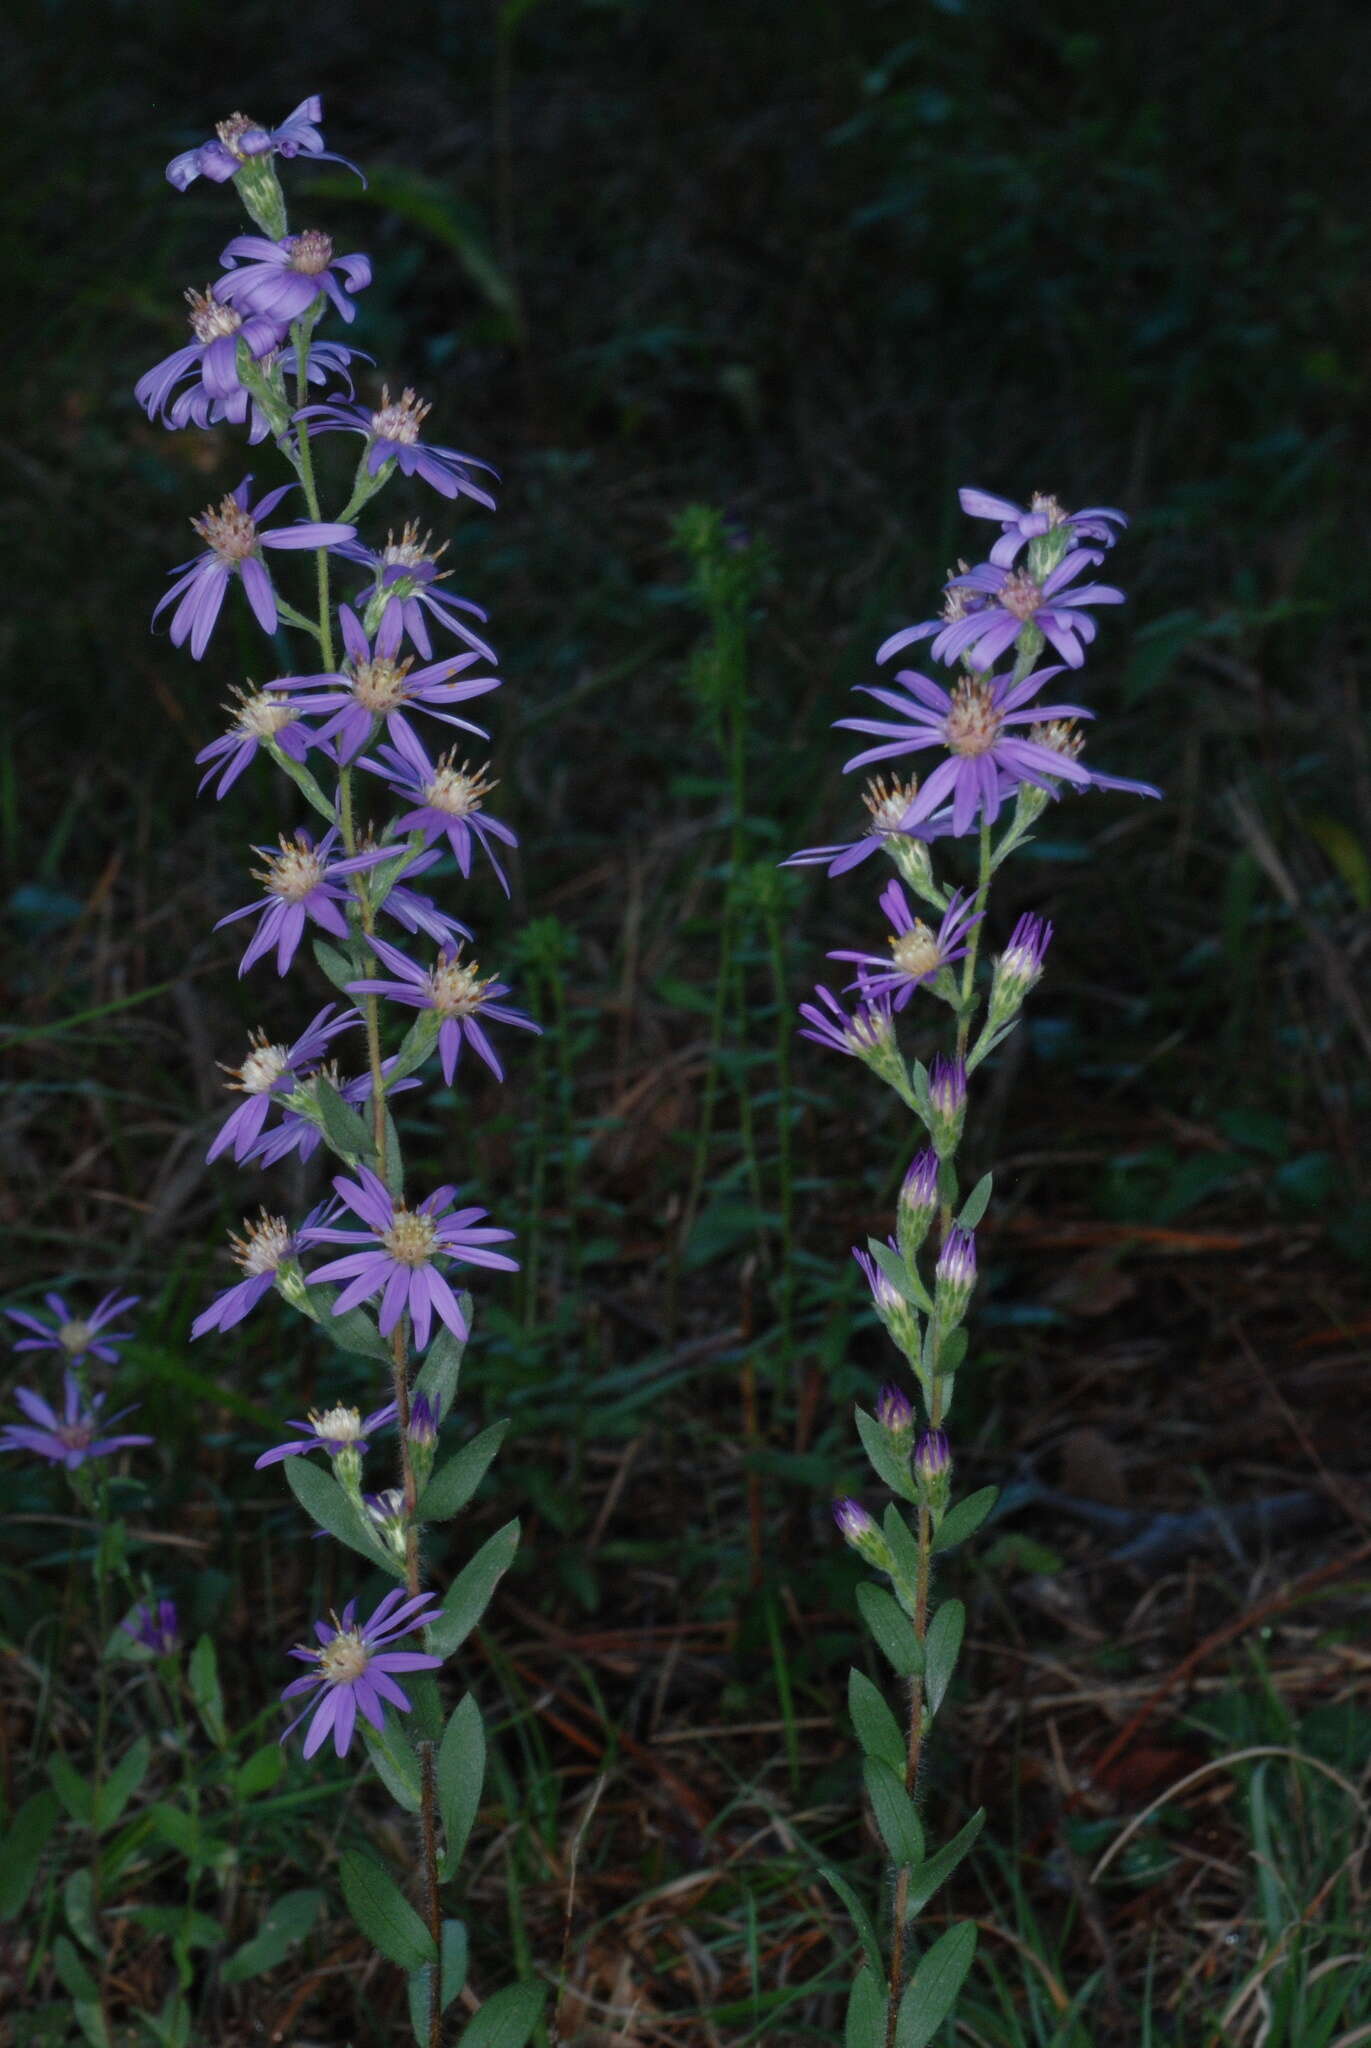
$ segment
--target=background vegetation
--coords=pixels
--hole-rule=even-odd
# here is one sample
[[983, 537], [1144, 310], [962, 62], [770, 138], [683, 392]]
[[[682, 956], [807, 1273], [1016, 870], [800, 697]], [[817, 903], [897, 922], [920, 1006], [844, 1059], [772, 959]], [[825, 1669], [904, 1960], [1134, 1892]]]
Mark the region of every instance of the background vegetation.
[[[818, 1853], [875, 1880], [843, 1704], [856, 1568], [826, 1523], [826, 1500], [857, 1475], [849, 1411], [886, 1365], [847, 1247], [883, 1224], [904, 1159], [874, 1084], [791, 1035], [826, 948], [874, 936], [873, 888], [775, 871], [791, 848], [851, 834], [837, 718], [887, 630], [932, 610], [945, 565], [980, 544], [956, 510], [956, 484], [1126, 506], [1134, 523], [1113, 564], [1131, 604], [1105, 621], [1091, 673], [1100, 763], [1163, 784], [1167, 803], [1063, 802], [1000, 907], [1046, 911], [1059, 927], [1048, 978], [983, 1107], [974, 1150], [999, 1170], [961, 1470], [1016, 1487], [1016, 1510], [959, 1570], [975, 1642], [926, 1794], [950, 1819], [984, 1797], [995, 1841], [958, 1879], [993, 1966], [965, 2011], [968, 2040], [1318, 2043], [1366, 2038], [1365, 1790], [1366, 1322], [1371, 776], [1365, 701], [1368, 13], [1341, 0], [1019, 8], [998, 0], [664, 6], [561, 0], [374, 8], [29, 3], [16, 9], [3, 187], [9, 311], [0, 748], [0, 1214], [7, 1299], [127, 1283], [145, 1296], [132, 1375], [162, 1447], [130, 1501], [148, 1569], [218, 1640], [231, 1726], [273, 1738], [281, 1649], [331, 1594], [290, 1503], [250, 1469], [269, 1423], [338, 1387], [336, 1354], [283, 1355], [269, 1310], [230, 1343], [186, 1346], [227, 1229], [268, 1187], [202, 1164], [246, 1027], [299, 1025], [299, 988], [234, 978], [232, 937], [209, 930], [239, 891], [246, 842], [289, 824], [265, 778], [197, 803], [192, 756], [261, 649], [244, 622], [194, 668], [146, 628], [189, 517], [247, 467], [233, 436], [168, 436], [133, 407], [133, 379], [181, 339], [180, 288], [204, 283], [236, 222], [221, 193], [167, 188], [162, 165], [236, 106], [270, 121], [319, 90], [330, 144], [369, 169], [290, 174], [377, 270], [351, 337], [432, 397], [439, 436], [499, 464], [501, 513], [460, 523], [452, 586], [488, 605], [508, 681], [496, 718], [504, 814], [521, 830], [515, 958], [486, 951], [550, 1027], [502, 1095], [465, 1071], [423, 1164], [469, 1180], [523, 1239], [519, 1282], [485, 1290], [463, 1389], [473, 1429], [512, 1413], [510, 1445], [461, 1542], [521, 1513], [526, 1544], [461, 1674], [504, 1719], [471, 1912], [476, 1990], [565, 1961], [562, 2037], [587, 2044], [833, 2041], [850, 1934], [814, 1875]], [[6, 1464], [0, 1771], [13, 1803], [53, 1739], [78, 1747], [89, 1697], [72, 1560], [88, 1541], [47, 1474]], [[281, 1967], [230, 1989], [207, 1983], [216, 2041], [394, 2039], [394, 1996], [332, 1905]], [[242, 1936], [267, 1890], [307, 1884], [381, 1823], [366, 1779], [348, 1801], [297, 1760], [214, 1909]], [[1202, 1526], [1137, 1567], [1081, 1508], [1181, 1513], [1299, 1491], [1304, 1514]], [[737, 549], [745, 690], [701, 601], [698, 505], [714, 509]], [[38, 2013], [56, 1993], [32, 1927], [7, 1926], [0, 1975]], [[127, 1998], [155, 2005], [165, 1958], [136, 1930], [126, 1945]], [[1220, 1763], [1255, 1744], [1321, 1758], [1345, 1787], [1280, 1758]], [[1124, 1824], [1170, 1792], [1095, 1877]]]

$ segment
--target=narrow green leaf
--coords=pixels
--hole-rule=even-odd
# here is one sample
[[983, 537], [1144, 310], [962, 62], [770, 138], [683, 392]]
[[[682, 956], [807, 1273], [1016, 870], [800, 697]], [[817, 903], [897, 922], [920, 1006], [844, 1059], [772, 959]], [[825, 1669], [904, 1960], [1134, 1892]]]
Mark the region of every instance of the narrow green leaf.
[[362, 969], [340, 950], [317, 938], [313, 942], [313, 951], [317, 964], [326, 977], [337, 989], [346, 994], [348, 982], [363, 978]]
[[888, 1986], [869, 1966], [863, 1966], [853, 1983], [846, 2014], [844, 2048], [884, 2048], [888, 1999]]
[[868, 1581], [857, 1586], [856, 1600], [863, 1619], [884, 1655], [898, 1674], [907, 1677], [917, 1675], [922, 1668], [922, 1652], [912, 1624], [890, 1594]]
[[286, 1767], [285, 1751], [279, 1743], [274, 1742], [260, 1747], [239, 1767], [234, 1781], [239, 1798], [250, 1799], [273, 1788], [283, 1774]]
[[373, 1535], [331, 1473], [301, 1456], [282, 1460], [290, 1489], [312, 1520], [335, 1538], [400, 1579], [404, 1578], [404, 1569], [394, 1555]]
[[223, 1964], [220, 1973], [221, 1981], [230, 1984], [240, 1983], [274, 1968], [283, 1960], [292, 1946], [308, 1934], [324, 1902], [323, 1894], [315, 1890], [297, 1890], [286, 1893], [269, 1905], [258, 1931]]
[[901, 1772], [894, 1770], [879, 1758], [867, 1756], [863, 1768], [864, 1780], [878, 1828], [896, 1867], [917, 1867], [923, 1858], [923, 1832], [912, 1802], [904, 1786]]
[[223, 1924], [209, 1915], [198, 1911], [187, 1916], [184, 1906], [145, 1906], [120, 1909], [120, 1918], [126, 1918], [153, 1933], [190, 1947], [216, 1948], [224, 1942]]
[[72, 1872], [63, 1887], [63, 1902], [67, 1920], [73, 1932], [85, 1948], [98, 1956], [102, 1947], [95, 1924], [93, 1875], [89, 1867]]
[[139, 1737], [99, 1788], [94, 1804], [93, 1825], [98, 1835], [115, 1825], [130, 1799], [142, 1783], [151, 1762], [151, 1747], [147, 1737]]
[[403, 1198], [405, 1182], [405, 1171], [402, 1151], [397, 1128], [388, 1105], [384, 1112], [385, 1154], [385, 1180], [390, 1193], [397, 1202]]
[[979, 1528], [994, 1506], [999, 1494], [998, 1487], [988, 1486], [967, 1496], [950, 1508], [934, 1538], [933, 1552], [942, 1552], [968, 1539]]
[[54, 1787], [69, 1817], [79, 1825], [89, 1828], [92, 1824], [94, 1808], [94, 1794], [92, 1786], [77, 1773], [65, 1757], [55, 1753], [48, 1758], [48, 1771]]
[[871, 1466], [881, 1480], [903, 1499], [913, 1502], [918, 1498], [910, 1469], [910, 1454], [898, 1455], [891, 1447], [884, 1432], [874, 1417], [858, 1406], [855, 1410], [858, 1433]]
[[978, 1810], [953, 1839], [924, 1862], [912, 1879], [907, 1898], [907, 1917], [913, 1919], [957, 1866], [975, 1842], [984, 1824], [985, 1812], [983, 1808]]
[[0, 1842], [0, 1922], [14, 1918], [25, 1905], [32, 1887], [43, 1851], [56, 1823], [62, 1803], [55, 1792], [44, 1789], [33, 1794], [18, 1810]]
[[53, 1944], [52, 1960], [61, 1983], [73, 1999], [98, 2006], [99, 1988], [73, 1944], [65, 1935], [60, 1935]]
[[460, 2037], [458, 2048], [524, 2048], [541, 2015], [545, 1994], [542, 1985], [524, 1983], [507, 1986], [485, 2001]]
[[364, 1119], [347, 1104], [332, 1083], [322, 1073], [314, 1076], [311, 1084], [319, 1111], [323, 1137], [330, 1148], [349, 1165], [361, 1159], [370, 1165], [375, 1160], [375, 1149], [368, 1126]]
[[437, 1784], [445, 1842], [447, 1874], [451, 1875], [460, 1861], [478, 1810], [485, 1776], [486, 1748], [482, 1719], [475, 1699], [468, 1693], [453, 1712], [447, 1724], [437, 1756]]
[[490, 1426], [440, 1467], [432, 1476], [418, 1504], [417, 1516], [421, 1522], [439, 1521], [455, 1515], [468, 1503], [497, 1452], [509, 1428], [509, 1421], [505, 1420]]
[[959, 1227], [972, 1231], [980, 1222], [986, 1211], [993, 1189], [993, 1174], [987, 1173], [976, 1183], [956, 1220]]
[[202, 1863], [200, 1822], [190, 1811], [167, 1801], [156, 1801], [147, 1810], [157, 1834], [174, 1848], [190, 1863]]
[[[424, 1363], [415, 1379], [413, 1391], [426, 1394], [441, 1421], [449, 1411], [456, 1393], [465, 1343], [444, 1325], [440, 1325], [428, 1349]], [[463, 1292], [457, 1296], [462, 1319], [470, 1330], [474, 1304], [470, 1294]]]
[[367, 1723], [363, 1723], [363, 1734], [366, 1747], [378, 1774], [397, 1803], [407, 1812], [418, 1813], [422, 1805], [422, 1790], [420, 1764], [407, 1735], [393, 1716], [387, 1715], [382, 1729], [378, 1731]]
[[[445, 2011], [462, 1990], [467, 1975], [468, 1939], [466, 1926], [458, 1920], [443, 1920], [441, 1934], [441, 2006]], [[428, 2048], [429, 1992], [431, 1966], [425, 1965], [410, 1974], [408, 1981], [408, 1994], [412, 2029], [420, 2048]]]
[[925, 1696], [930, 1715], [936, 1714], [945, 1695], [955, 1667], [965, 1629], [965, 1607], [959, 1600], [949, 1600], [938, 1609], [929, 1625], [925, 1642]]
[[385, 1077], [387, 1091], [392, 1090], [398, 1081], [408, 1077], [426, 1062], [436, 1046], [440, 1021], [433, 1010], [422, 1010], [407, 1033]]
[[858, 1739], [866, 1755], [880, 1760], [898, 1774], [903, 1772], [906, 1759], [906, 1744], [894, 1714], [877, 1687], [865, 1674], [854, 1668], [849, 1671], [848, 1708]]
[[919, 1553], [916, 1539], [899, 1508], [893, 1502], [888, 1504], [882, 1518], [882, 1529], [901, 1576], [911, 1585], [917, 1586], [919, 1567]]
[[223, 1748], [228, 1739], [224, 1718], [222, 1692], [218, 1675], [216, 1651], [212, 1638], [207, 1634], [200, 1637], [190, 1658], [188, 1669], [190, 1688], [199, 1716], [207, 1734], [216, 1747]]
[[513, 1518], [485, 1542], [460, 1574], [445, 1596], [441, 1612], [427, 1628], [426, 1635], [431, 1653], [444, 1657], [450, 1656], [478, 1624], [500, 1578], [508, 1568], [517, 1550], [519, 1538], [519, 1521]]
[[375, 1321], [359, 1308], [350, 1309], [340, 1316], [331, 1312], [340, 1290], [327, 1286], [309, 1286], [306, 1291], [312, 1315], [322, 1333], [341, 1349], [366, 1356], [389, 1365], [391, 1361], [390, 1346], [380, 1334]]
[[434, 1939], [388, 1873], [372, 1858], [356, 1850], [348, 1850], [341, 1857], [340, 1879], [345, 1901], [359, 1928], [380, 1952], [403, 1969], [412, 1970], [435, 1959]]
[[937, 1372], [945, 1378], [955, 1374], [965, 1359], [968, 1347], [968, 1332], [964, 1326], [959, 1326], [944, 1337], [939, 1347], [937, 1361]]
[[925, 2048], [952, 2010], [973, 1960], [978, 1930], [969, 1921], [948, 1929], [933, 1945], [917, 1967], [901, 2000], [895, 2038], [896, 2048]]
[[880, 1982], [885, 1983], [884, 1960], [873, 1922], [865, 1906], [847, 1879], [830, 1865], [819, 1863], [817, 1867], [820, 1874], [845, 1906], [853, 1923], [872, 1972]]

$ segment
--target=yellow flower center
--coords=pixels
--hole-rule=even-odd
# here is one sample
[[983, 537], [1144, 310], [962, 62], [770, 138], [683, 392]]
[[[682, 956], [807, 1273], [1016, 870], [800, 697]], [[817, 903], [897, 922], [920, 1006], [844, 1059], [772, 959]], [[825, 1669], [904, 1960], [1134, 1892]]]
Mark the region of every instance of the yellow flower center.
[[63, 1349], [72, 1357], [78, 1356], [88, 1348], [92, 1338], [92, 1332], [89, 1324], [83, 1320], [75, 1319], [64, 1323], [59, 1328], [57, 1334]]
[[497, 782], [485, 780], [489, 763], [473, 772], [465, 762], [459, 769], [452, 765], [453, 755], [449, 754], [440, 759], [436, 774], [424, 789], [424, 800], [427, 805], [454, 816], [465, 816], [480, 809], [484, 798], [497, 786]]
[[890, 938], [894, 965], [910, 977], [919, 977], [935, 971], [941, 962], [941, 953], [934, 934], [924, 922], [916, 919], [911, 931]]
[[217, 510], [211, 506], [189, 523], [226, 567], [236, 566], [253, 554], [257, 546], [257, 531], [254, 518], [229, 494], [222, 499]]
[[243, 324], [241, 314], [233, 307], [215, 300], [209, 288], [203, 293], [188, 289], [184, 295], [190, 307], [189, 324], [197, 340], [204, 343], [236, 333]]
[[380, 1235], [380, 1242], [393, 1259], [401, 1264], [416, 1268], [428, 1262], [438, 1242], [437, 1227], [428, 1215], [397, 1206], [391, 1225]]
[[951, 709], [944, 723], [944, 739], [950, 750], [964, 757], [976, 757], [989, 751], [995, 744], [1001, 730], [1001, 719], [994, 706], [989, 685], [980, 678], [962, 677], [954, 688]]
[[329, 1644], [315, 1651], [323, 1675], [331, 1684], [351, 1684], [366, 1671], [370, 1654], [357, 1629], [340, 1631]]
[[280, 853], [269, 857], [267, 869], [254, 872], [272, 894], [288, 902], [299, 903], [321, 884], [324, 876], [324, 863], [317, 850], [301, 837], [289, 842], [282, 836]]
[[407, 676], [412, 664], [412, 657], [398, 663], [381, 658], [357, 664], [353, 674], [353, 692], [357, 702], [374, 716], [384, 715], [404, 702], [407, 695]]
[[288, 239], [290, 267], [304, 275], [318, 275], [327, 269], [333, 258], [333, 243], [331, 237], [322, 231], [311, 229]]
[[406, 388], [399, 399], [391, 402], [387, 386], [383, 385], [381, 406], [372, 414], [371, 431], [374, 437], [411, 445], [419, 440], [421, 426], [431, 407], [428, 402], [420, 401], [412, 388]]
[[285, 1218], [270, 1215], [263, 1209], [255, 1222], [244, 1221], [245, 1236], [231, 1234], [230, 1241], [235, 1259], [247, 1277], [254, 1278], [277, 1270], [289, 1254], [291, 1231]]

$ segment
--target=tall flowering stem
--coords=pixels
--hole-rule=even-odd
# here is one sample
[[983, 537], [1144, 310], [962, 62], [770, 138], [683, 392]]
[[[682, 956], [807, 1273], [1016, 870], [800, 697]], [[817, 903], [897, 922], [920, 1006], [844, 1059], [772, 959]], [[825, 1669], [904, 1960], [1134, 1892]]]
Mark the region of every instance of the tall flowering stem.
[[[1067, 513], [1053, 498], [1035, 497], [1027, 508], [974, 489], [961, 492], [963, 511], [1001, 525], [988, 562], [947, 582], [942, 617], [895, 633], [877, 653], [881, 663], [928, 639], [933, 657], [968, 665], [950, 688], [915, 669], [864, 690], [886, 713], [837, 721], [874, 741], [846, 763], [848, 771], [933, 751], [938, 756], [924, 778], [870, 785], [867, 828], [851, 844], [804, 849], [791, 860], [842, 875], [882, 850], [898, 872], [878, 899], [889, 929], [887, 953], [845, 947], [829, 957], [856, 965], [845, 1002], [826, 986], [801, 1008], [803, 1036], [865, 1065], [913, 1113], [920, 1146], [901, 1183], [894, 1234], [855, 1250], [878, 1317], [907, 1365], [913, 1391], [888, 1381], [870, 1413], [857, 1409], [858, 1435], [877, 1480], [893, 1495], [879, 1522], [859, 1500], [842, 1498], [833, 1511], [841, 1535], [883, 1583], [863, 1582], [856, 1595], [863, 1620], [904, 1690], [903, 1726], [865, 1672], [850, 1672], [849, 1704], [875, 1821], [895, 1871], [888, 1947], [841, 1878], [834, 1881], [853, 1911], [865, 1953], [849, 1999], [847, 2048], [906, 2048], [929, 2041], [953, 2011], [975, 1954], [975, 1925], [951, 1925], [914, 1959], [911, 1926], [978, 1837], [982, 1810], [946, 1845], [930, 1853], [917, 1800], [924, 1747], [953, 1677], [966, 1621], [958, 1599], [934, 1600], [935, 1559], [974, 1533], [996, 1504], [993, 1486], [953, 1501], [949, 1417], [969, 1346], [965, 1322], [977, 1281], [977, 1232], [993, 1192], [989, 1173], [963, 1195], [957, 1170], [972, 1077], [1019, 1021], [1024, 1001], [1042, 974], [1053, 927], [1037, 912], [1022, 914], [986, 972], [993, 880], [1051, 802], [1091, 787], [1157, 797], [1157, 790], [1085, 767], [1079, 722], [1094, 715], [1082, 704], [1042, 702], [1045, 687], [1066, 669], [1080, 669], [1097, 630], [1089, 606], [1123, 601], [1113, 586], [1074, 581], [1116, 541], [1125, 515], [1107, 507]], [[899, 1046], [899, 1024], [922, 1005], [924, 1026], [945, 1019], [948, 1052], [911, 1062]], [[934, 843], [971, 838], [976, 846], [974, 873], [952, 889], [935, 874]], [[937, 928], [913, 913], [906, 888], [938, 915]], [[1012, 669], [989, 672], [1013, 648]], [[1048, 645], [1061, 661], [1039, 667]]]
[[[360, 1592], [289, 1653], [306, 1668], [281, 1695], [299, 1701], [305, 1759], [329, 1743], [343, 1757], [358, 1734], [388, 1791], [418, 1823], [418, 1913], [394, 1875], [357, 1851], [343, 1856], [343, 1892], [364, 1935], [406, 1972], [415, 2039], [440, 2048], [445, 2013], [463, 1987], [466, 1932], [443, 1908], [474, 1815], [485, 1761], [481, 1717], [469, 1696], [445, 1719], [434, 1674], [470, 1633], [518, 1544], [517, 1522], [492, 1536], [444, 1594], [427, 1585], [424, 1528], [458, 1512], [475, 1490], [505, 1434], [500, 1423], [440, 1462], [441, 1433], [454, 1401], [473, 1303], [452, 1284], [463, 1267], [514, 1271], [510, 1236], [448, 1184], [411, 1196], [391, 1103], [436, 1058], [449, 1084], [465, 1044], [502, 1080], [487, 1024], [536, 1029], [522, 1012], [493, 1000], [509, 991], [460, 954], [472, 932], [412, 881], [448, 864], [469, 881], [473, 844], [486, 849], [516, 835], [482, 808], [493, 784], [424, 750], [435, 725], [487, 737], [453, 707], [499, 688], [492, 651], [461, 615], [485, 616], [471, 602], [437, 590], [441, 552], [414, 522], [364, 545], [355, 522], [398, 473], [441, 495], [494, 507], [475, 459], [423, 440], [427, 406], [410, 391], [373, 409], [354, 401], [351, 348], [315, 333], [332, 316], [351, 324], [372, 265], [315, 225], [292, 233], [276, 161], [324, 157], [320, 102], [312, 96], [272, 131], [240, 114], [167, 166], [172, 185], [231, 185], [257, 231], [228, 241], [219, 278], [191, 297], [193, 341], [139, 380], [139, 401], [169, 428], [236, 426], [276, 449], [288, 479], [259, 496], [250, 477], [193, 524], [206, 549], [182, 566], [157, 612], [173, 606], [169, 637], [201, 660], [235, 580], [266, 635], [299, 637], [297, 672], [234, 686], [229, 732], [200, 751], [219, 798], [250, 768], [268, 761], [290, 778], [311, 814], [255, 871], [265, 894], [218, 922], [256, 919], [238, 972], [272, 958], [279, 976], [297, 973], [305, 940], [336, 997], [288, 1044], [257, 1031], [228, 1085], [243, 1096], [210, 1147], [258, 1169], [325, 1149], [336, 1156], [331, 1195], [298, 1221], [264, 1210], [231, 1241], [241, 1277], [201, 1312], [191, 1334], [228, 1333], [273, 1293], [358, 1367], [367, 1361], [380, 1380], [362, 1416], [343, 1382], [257, 1464], [280, 1466], [300, 1506], [322, 1530], [394, 1585], [379, 1600]], [[361, 434], [364, 446], [337, 517], [326, 518], [316, 458], [327, 435]], [[493, 2000], [508, 2048], [520, 2048], [537, 2023], [541, 1997], [532, 1986], [509, 1986]], [[364, 1460], [382, 1431], [396, 1449], [398, 1485], [364, 1493]], [[265, 549], [286, 576], [289, 552], [313, 554], [312, 596], [279, 591]], [[436, 653], [429, 620], [453, 637]]]

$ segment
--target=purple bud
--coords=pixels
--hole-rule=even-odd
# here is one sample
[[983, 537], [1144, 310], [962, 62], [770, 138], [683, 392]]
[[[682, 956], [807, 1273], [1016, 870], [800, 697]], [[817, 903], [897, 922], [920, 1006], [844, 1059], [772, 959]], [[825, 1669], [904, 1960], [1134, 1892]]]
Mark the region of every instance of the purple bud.
[[139, 1644], [159, 1656], [171, 1656], [178, 1652], [181, 1645], [179, 1617], [175, 1602], [164, 1598], [155, 1603], [141, 1603], [134, 1611], [133, 1616], [122, 1623], [122, 1628]]
[[920, 1437], [915, 1453], [915, 1472], [922, 1484], [929, 1487], [946, 1478], [952, 1468], [948, 1436], [940, 1428], [925, 1433]]
[[888, 1382], [880, 1388], [875, 1407], [876, 1419], [881, 1428], [889, 1434], [898, 1438], [906, 1438], [912, 1435], [914, 1424], [914, 1411], [908, 1398], [898, 1385]]
[[959, 1060], [949, 1061], [939, 1054], [933, 1061], [929, 1084], [930, 1096], [934, 1109], [943, 1117], [949, 1119], [960, 1115], [965, 1108], [967, 1080], [964, 1064]]
[[849, 1497], [844, 1497], [833, 1503], [833, 1515], [840, 1532], [849, 1543], [859, 1544], [877, 1533], [875, 1521], [859, 1502]]
[[992, 1018], [1002, 1020], [1013, 1015], [1042, 975], [1045, 956], [1054, 931], [1051, 923], [1026, 913], [1016, 923], [1009, 942], [995, 965], [990, 1007]]
[[426, 1395], [420, 1392], [413, 1395], [407, 1434], [411, 1446], [427, 1448], [433, 1446], [437, 1436], [437, 1418], [433, 1407]]
[[913, 1160], [906, 1173], [901, 1187], [899, 1200], [903, 1208], [933, 1215], [938, 1205], [938, 1180], [939, 1162], [936, 1153], [930, 1149], [924, 1149]]
[[969, 1289], [975, 1282], [977, 1266], [974, 1232], [953, 1225], [939, 1255], [936, 1268], [936, 1277], [941, 1286], [956, 1288], [965, 1287]]

